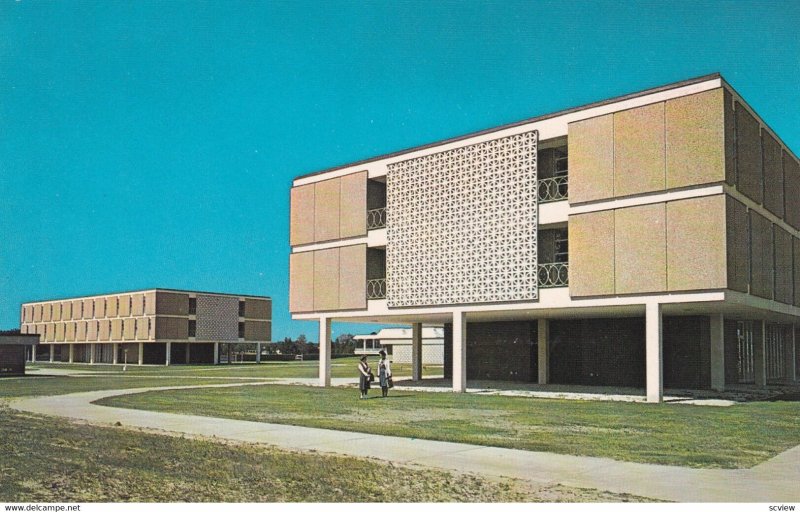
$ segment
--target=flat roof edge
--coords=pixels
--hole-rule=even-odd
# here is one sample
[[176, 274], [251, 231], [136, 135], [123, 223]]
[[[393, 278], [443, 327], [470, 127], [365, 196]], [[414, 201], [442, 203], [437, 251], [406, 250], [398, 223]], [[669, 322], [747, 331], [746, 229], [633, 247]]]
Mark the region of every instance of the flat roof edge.
[[239, 297], [272, 300], [271, 296], [266, 296], [247, 294], [239, 294], [198, 290], [171, 289], [169, 288], [147, 288], [141, 289], [119, 291], [93, 294], [89, 295], [72, 296], [48, 299], [32, 300], [20, 303], [21, 305], [50, 302], [70, 300], [86, 299], [96, 297], [137, 293], [154, 292], [161, 291], [166, 292], [188, 293]]

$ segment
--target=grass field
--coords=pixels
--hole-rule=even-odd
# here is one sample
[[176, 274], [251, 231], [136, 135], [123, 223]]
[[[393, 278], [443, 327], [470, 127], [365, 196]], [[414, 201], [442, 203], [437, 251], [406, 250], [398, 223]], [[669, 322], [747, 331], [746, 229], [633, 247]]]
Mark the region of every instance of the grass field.
[[561, 400], [395, 390], [388, 399], [358, 400], [356, 389], [269, 385], [252, 388], [206, 389], [143, 394], [108, 398], [98, 403], [106, 405], [193, 414], [197, 414], [269, 422], [542, 451], [613, 458], [620, 460], [695, 467], [740, 468], [750, 467], [800, 443], [800, 402], [754, 402], [727, 407]]

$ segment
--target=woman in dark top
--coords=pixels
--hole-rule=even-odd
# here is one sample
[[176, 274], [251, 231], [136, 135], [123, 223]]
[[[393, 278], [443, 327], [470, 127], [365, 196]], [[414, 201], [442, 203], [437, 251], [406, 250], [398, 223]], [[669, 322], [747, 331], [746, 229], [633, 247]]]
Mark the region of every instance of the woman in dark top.
[[360, 399], [363, 399], [367, 397], [367, 394], [370, 387], [370, 380], [371, 370], [367, 362], [367, 356], [362, 356], [358, 365], [359, 373], [359, 379]]

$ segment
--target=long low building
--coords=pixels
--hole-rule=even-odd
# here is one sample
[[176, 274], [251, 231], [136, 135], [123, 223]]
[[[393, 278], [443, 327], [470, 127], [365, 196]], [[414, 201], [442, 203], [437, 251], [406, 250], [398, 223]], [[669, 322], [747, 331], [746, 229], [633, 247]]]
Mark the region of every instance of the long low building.
[[271, 336], [272, 303], [270, 297], [167, 289], [150, 289], [137, 291], [23, 303], [21, 307], [20, 329], [23, 334], [38, 334], [41, 339], [39, 358], [34, 347], [32, 358], [49, 361], [120, 364], [218, 363], [221, 354], [234, 343], [269, 343]]
[[22, 335], [0, 333], [0, 377], [25, 376], [25, 369], [26, 355], [29, 350], [33, 351], [39, 342], [39, 337], [34, 335], [20, 334]]
[[[392, 363], [411, 364], [412, 360], [412, 351], [413, 329], [407, 328], [384, 328], [376, 333], [367, 335], [358, 335], [354, 337], [357, 343], [355, 354], [360, 355], [378, 355], [381, 350], [385, 350], [388, 358]], [[444, 329], [440, 327], [422, 327], [422, 363], [426, 365], [444, 365]]]

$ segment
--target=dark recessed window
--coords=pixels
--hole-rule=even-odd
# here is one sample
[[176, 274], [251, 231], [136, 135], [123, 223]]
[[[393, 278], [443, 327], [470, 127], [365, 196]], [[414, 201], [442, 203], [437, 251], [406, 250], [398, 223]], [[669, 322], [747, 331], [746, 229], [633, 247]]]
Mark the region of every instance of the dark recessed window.
[[196, 321], [194, 320], [190, 320], [188, 326], [188, 337], [193, 338], [191, 337], [196, 337]]
[[196, 314], [196, 298], [189, 298], [189, 314], [192, 315]]
[[239, 322], [238, 327], [238, 337], [240, 338], [244, 338], [245, 336], [245, 326], [244, 322]]
[[238, 312], [239, 317], [245, 317], [245, 303], [244, 301], [240, 301], [239, 304], [239, 314]]

